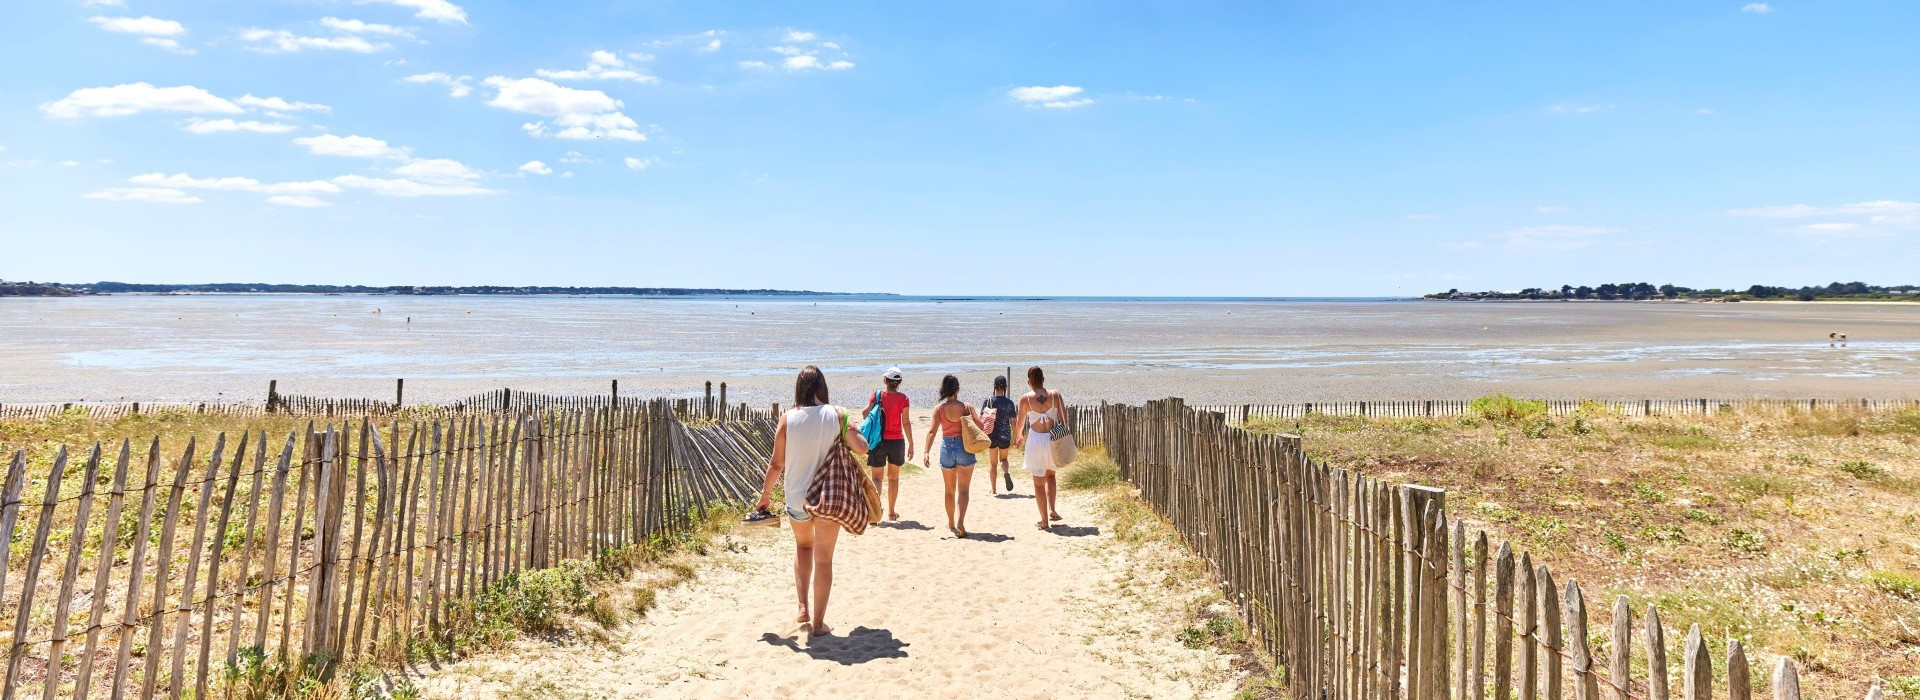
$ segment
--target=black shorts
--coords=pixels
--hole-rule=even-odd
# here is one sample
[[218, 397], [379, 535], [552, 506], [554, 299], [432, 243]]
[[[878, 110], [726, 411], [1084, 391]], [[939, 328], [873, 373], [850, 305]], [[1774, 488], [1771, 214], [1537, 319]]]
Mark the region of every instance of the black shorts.
[[990, 449], [994, 449], [1003, 450], [1010, 449], [1011, 443], [1011, 435], [989, 435]]
[[885, 439], [876, 447], [870, 450], [868, 454], [868, 467], [879, 467], [891, 465], [897, 466], [905, 463], [906, 443], [905, 439]]

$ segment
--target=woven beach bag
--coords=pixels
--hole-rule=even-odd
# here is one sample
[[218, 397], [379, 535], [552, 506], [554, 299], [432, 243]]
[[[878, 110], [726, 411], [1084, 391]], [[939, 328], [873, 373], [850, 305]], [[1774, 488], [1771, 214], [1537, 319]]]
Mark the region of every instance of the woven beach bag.
[[1071, 426], [1066, 425], [1064, 420], [1056, 420], [1049, 432], [1051, 452], [1055, 469], [1064, 468], [1077, 458], [1077, 446]]
[[963, 449], [967, 452], [973, 454], [980, 454], [986, 451], [991, 445], [989, 438], [978, 426], [971, 416], [964, 416], [960, 419]]
[[804, 509], [813, 516], [839, 525], [853, 535], [861, 535], [870, 523], [877, 522], [880, 511], [879, 492], [870, 475], [848, 447], [844, 439], [845, 418], [843, 414], [841, 436], [836, 438], [809, 485]]

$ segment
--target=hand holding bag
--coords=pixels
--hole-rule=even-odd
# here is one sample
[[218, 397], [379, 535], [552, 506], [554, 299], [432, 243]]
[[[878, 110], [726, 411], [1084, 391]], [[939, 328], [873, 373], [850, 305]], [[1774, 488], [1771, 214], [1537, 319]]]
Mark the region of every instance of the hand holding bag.
[[867, 413], [860, 426], [860, 433], [866, 441], [869, 450], [876, 449], [884, 439], [885, 415], [885, 406], [880, 400], [880, 392], [875, 392], [871, 401], [873, 409]]
[[966, 452], [977, 455], [986, 451], [991, 444], [987, 436], [978, 426], [972, 415], [963, 415], [959, 421], [961, 425], [961, 433], [963, 448]]
[[809, 485], [804, 509], [814, 517], [839, 525], [849, 533], [856, 535], [862, 534], [868, 525], [879, 520], [880, 502], [878, 490], [866, 468], [862, 467], [847, 445], [845, 438], [846, 415], [842, 414], [840, 431]]

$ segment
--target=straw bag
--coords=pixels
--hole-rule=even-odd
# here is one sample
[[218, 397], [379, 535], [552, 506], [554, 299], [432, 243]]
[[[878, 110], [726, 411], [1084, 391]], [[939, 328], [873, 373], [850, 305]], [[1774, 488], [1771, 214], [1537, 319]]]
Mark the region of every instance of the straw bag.
[[[1077, 458], [1077, 447], [1072, 429], [1062, 420], [1055, 420], [1049, 433], [1051, 454], [1055, 468], [1064, 468]], [[1063, 399], [1055, 408], [1064, 407]], [[1054, 395], [1057, 399], [1060, 395], [1055, 391]]]
[[964, 416], [960, 419], [963, 450], [972, 454], [979, 454], [984, 452], [990, 447], [991, 443], [987, 435], [981, 430], [971, 416]]
[[881, 511], [880, 494], [867, 469], [862, 466], [847, 445], [844, 438], [846, 419], [844, 413], [841, 417], [841, 429], [809, 485], [804, 508], [810, 515], [839, 525], [849, 533], [856, 535], [862, 534], [870, 523], [878, 522]]

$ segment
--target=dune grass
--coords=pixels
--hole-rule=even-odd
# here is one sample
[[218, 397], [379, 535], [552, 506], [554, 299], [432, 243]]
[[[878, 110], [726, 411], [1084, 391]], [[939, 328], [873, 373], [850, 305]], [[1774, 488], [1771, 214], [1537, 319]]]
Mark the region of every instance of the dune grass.
[[[1565, 577], [1576, 578], [1600, 601], [1624, 593], [1640, 611], [1652, 603], [1674, 630], [1699, 623], [1723, 659], [1725, 638], [1739, 638], [1759, 664], [1787, 654], [1800, 662], [1807, 695], [1860, 697], [1876, 681], [1895, 697], [1920, 698], [1920, 414], [1870, 413], [1849, 409], [1739, 408], [1708, 415], [1635, 417], [1613, 414], [1593, 404], [1571, 416], [1553, 417], [1520, 401], [1491, 396], [1475, 403], [1475, 414], [1457, 419], [1377, 419], [1315, 415], [1302, 420], [1256, 422], [1252, 429], [1301, 434], [1305, 448], [1317, 458], [1387, 480], [1446, 488], [1451, 512], [1493, 536], [1508, 538]], [[1609, 606], [1599, 606], [1596, 622], [1604, 630]], [[1756, 674], [1756, 693], [1766, 683]]]

